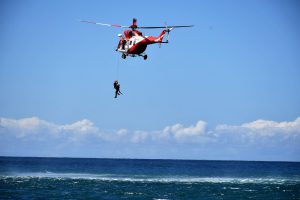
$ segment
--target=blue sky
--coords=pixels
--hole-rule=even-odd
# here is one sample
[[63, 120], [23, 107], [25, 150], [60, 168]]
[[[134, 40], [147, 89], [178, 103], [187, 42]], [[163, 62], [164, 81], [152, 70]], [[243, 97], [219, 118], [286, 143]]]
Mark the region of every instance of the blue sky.
[[[271, 160], [293, 160], [300, 161], [300, 124], [299, 120], [300, 114], [300, 3], [296, 1], [267, 0], [261, 1], [208, 1], [168, 2], [154, 1], [135, 4], [124, 4], [120, 1], [37, 1], [31, 0], [21, 1], [9, 0], [0, 2], [0, 94], [1, 140], [0, 155], [64, 156], [81, 157], [115, 157], [148, 158]], [[118, 41], [117, 34], [123, 30], [80, 23], [80, 19], [125, 25], [130, 25], [133, 17], [137, 17], [139, 26], [160, 26], [166, 22], [170, 25], [196, 25], [190, 29], [176, 29], [170, 33], [170, 43], [161, 47], [154, 45], [147, 47], [148, 61], [138, 58], [122, 60], [121, 55], [114, 51]], [[112, 84], [115, 79], [119, 79], [124, 96], [114, 100]], [[143, 30], [144, 35], [159, 35], [159, 30]]]

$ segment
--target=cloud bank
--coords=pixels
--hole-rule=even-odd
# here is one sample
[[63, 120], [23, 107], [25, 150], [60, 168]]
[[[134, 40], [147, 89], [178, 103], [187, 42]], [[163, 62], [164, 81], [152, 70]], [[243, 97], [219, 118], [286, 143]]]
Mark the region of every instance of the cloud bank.
[[0, 118], [0, 155], [21, 155], [44, 156], [62, 156], [85, 157], [115, 157], [170, 158], [209, 159], [275, 160], [300, 160], [300, 117], [291, 122], [279, 122], [264, 120], [258, 120], [251, 122], [238, 125], [233, 125], [221, 124], [212, 129], [207, 130], [207, 123], [201, 120], [193, 125], [185, 126], [179, 123], [173, 125], [169, 125], [159, 130], [130, 130], [126, 129], [112, 130], [103, 130], [95, 125], [89, 120], [85, 119], [69, 124], [62, 125], [49, 122], [36, 117], [17, 119]]

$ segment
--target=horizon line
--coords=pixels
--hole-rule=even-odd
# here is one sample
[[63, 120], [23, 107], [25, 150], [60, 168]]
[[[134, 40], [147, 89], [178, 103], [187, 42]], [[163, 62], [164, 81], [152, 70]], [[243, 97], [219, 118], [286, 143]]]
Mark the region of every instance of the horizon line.
[[71, 157], [63, 156], [59, 157], [51, 156], [10, 156], [0, 155], [0, 158], [43, 158], [62, 159], [105, 159], [110, 160], [108, 159], [123, 160], [161, 160], [180, 161], [204, 161], [223, 162], [279, 162], [296, 163], [300, 163], [300, 161], [294, 161], [270, 160], [228, 160], [222, 159], [218, 160], [210, 159], [194, 159], [174, 158], [131, 158], [111, 157]]

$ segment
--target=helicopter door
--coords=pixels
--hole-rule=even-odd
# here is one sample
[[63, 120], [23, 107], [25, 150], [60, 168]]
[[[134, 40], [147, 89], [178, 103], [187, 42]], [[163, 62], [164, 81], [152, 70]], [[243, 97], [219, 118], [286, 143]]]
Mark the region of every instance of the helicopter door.
[[125, 49], [124, 48], [125, 52], [127, 52], [129, 48], [129, 40], [126, 40], [125, 47], [124, 45]]

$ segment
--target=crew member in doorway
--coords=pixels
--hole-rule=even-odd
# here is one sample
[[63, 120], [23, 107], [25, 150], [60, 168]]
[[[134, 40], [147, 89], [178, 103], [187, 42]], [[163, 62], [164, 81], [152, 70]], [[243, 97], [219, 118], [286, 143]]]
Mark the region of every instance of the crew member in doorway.
[[120, 39], [118, 46], [118, 50], [119, 49], [125, 50], [126, 40], [123, 36], [122, 34], [118, 34], [118, 36]]

